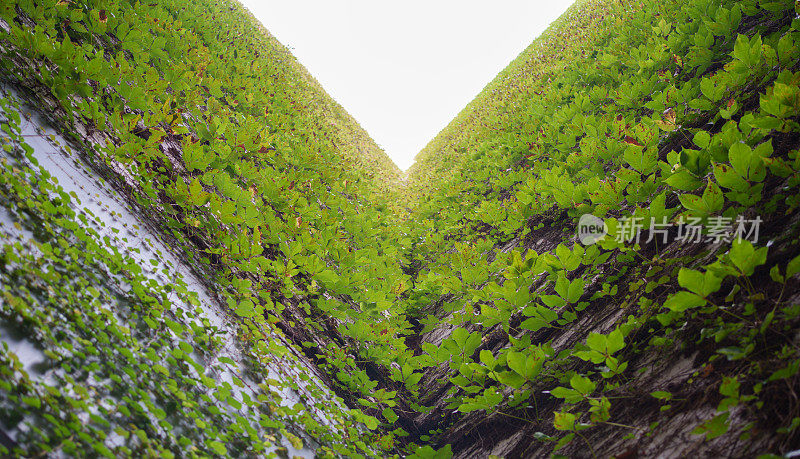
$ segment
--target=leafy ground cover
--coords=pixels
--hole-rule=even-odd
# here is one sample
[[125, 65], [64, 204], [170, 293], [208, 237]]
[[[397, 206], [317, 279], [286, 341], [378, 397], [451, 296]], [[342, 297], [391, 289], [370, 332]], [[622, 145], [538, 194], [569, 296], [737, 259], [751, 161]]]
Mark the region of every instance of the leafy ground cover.
[[[211, 331], [164, 315], [168, 285], [150, 284], [119, 306], [110, 298], [132, 279], [97, 279], [93, 272], [137, 272], [73, 220], [73, 205], [30, 160], [11, 114], [3, 122], [7, 158], [0, 186], [4, 206], [31, 235], [4, 240], [2, 318], [23, 323], [50, 354], [60, 385], [33, 380], [12, 352], [3, 353], [5, 427], [25, 425], [23, 439], [2, 444], [18, 454], [95, 451], [99, 454], [264, 454], [278, 437], [301, 441], [289, 430], [295, 426], [312, 437], [319, 456], [571, 456], [702, 455], [743, 456], [783, 454], [798, 448], [800, 361], [798, 353], [799, 193], [800, 23], [796, 2], [781, 0], [659, 2], [579, 1], [513, 62], [422, 151], [406, 180], [360, 128], [256, 21], [235, 2], [185, 2], [17, 2], [0, 8], [3, 80], [40, 105], [77, 150], [157, 226], [198, 273], [208, 276], [239, 328], [241, 341], [257, 361], [297, 350], [313, 363], [344, 403], [333, 426], [312, 418], [312, 402], [286, 413], [273, 399], [236, 400], [224, 386], [204, 393], [178, 340], [189, 335], [213, 350]], [[587, 213], [604, 220], [607, 233], [590, 245], [577, 240], [578, 219]], [[121, 309], [132, 326], [86, 327]], [[122, 388], [118, 352], [142, 370]], [[100, 389], [121, 391], [131, 401], [110, 406]], [[75, 284], [48, 290], [62, 270], [75, 274]], [[123, 337], [111, 346], [114, 329]]]

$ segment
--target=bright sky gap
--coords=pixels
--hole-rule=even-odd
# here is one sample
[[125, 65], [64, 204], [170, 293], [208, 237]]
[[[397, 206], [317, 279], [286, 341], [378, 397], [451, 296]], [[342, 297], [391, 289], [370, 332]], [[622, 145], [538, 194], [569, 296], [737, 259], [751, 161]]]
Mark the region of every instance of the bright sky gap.
[[572, 4], [574, 0], [496, 0], [491, 2], [471, 0], [408, 0], [404, 2], [380, 2], [372, 0], [294, 0], [290, 2], [274, 0], [240, 0], [298, 59], [322, 85], [367, 131], [401, 169], [406, 169], [414, 162], [414, 157], [490, 81]]

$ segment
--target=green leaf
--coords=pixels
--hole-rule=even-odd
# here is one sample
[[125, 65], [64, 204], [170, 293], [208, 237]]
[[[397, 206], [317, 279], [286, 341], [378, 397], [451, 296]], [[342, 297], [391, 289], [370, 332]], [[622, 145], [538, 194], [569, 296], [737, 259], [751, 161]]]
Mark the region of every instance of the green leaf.
[[326, 285], [332, 285], [336, 283], [339, 279], [339, 277], [332, 269], [326, 269], [316, 275], [316, 279], [320, 281]]
[[673, 188], [684, 191], [692, 191], [701, 186], [702, 182], [692, 174], [686, 168], [680, 168], [664, 180], [664, 182]]
[[483, 404], [479, 404], [472, 402], [467, 402], [458, 406], [458, 411], [465, 413], [469, 413], [470, 412], [479, 410], [484, 408]]
[[[570, 443], [575, 437], [576, 433], [573, 432], [566, 435], [557, 441], [553, 449], [554, 451], [558, 451], [559, 450]], [[564, 456], [560, 456], [556, 455], [555, 457], [562, 457]]]
[[523, 329], [531, 331], [536, 331], [540, 329], [548, 326], [552, 321], [546, 321], [541, 318], [537, 317], [533, 317], [525, 320], [519, 325]]
[[541, 295], [540, 297], [543, 302], [550, 308], [554, 309], [558, 309], [566, 305], [567, 301], [563, 298], [559, 296], [555, 295]]
[[695, 134], [694, 139], [694, 143], [702, 149], [706, 149], [710, 145], [711, 137], [709, 133], [705, 131], [700, 131]]
[[207, 440], [206, 445], [215, 452], [220, 455], [226, 456], [228, 453], [227, 449], [224, 444], [218, 441], [214, 440]]
[[575, 430], [576, 415], [572, 413], [564, 412], [555, 412], [554, 426], [557, 430], [566, 431], [571, 431]]
[[702, 273], [691, 269], [681, 268], [678, 275], [678, 281], [681, 286], [703, 298], [719, 290], [722, 280], [709, 271]]
[[727, 397], [739, 397], [739, 390], [741, 385], [736, 377], [729, 377], [725, 376], [727, 377], [723, 377], [723, 381], [720, 386], [719, 393]]
[[587, 344], [590, 349], [597, 351], [601, 353], [605, 353], [607, 346], [607, 339], [606, 335], [601, 334], [592, 332], [587, 336]]
[[468, 356], [473, 354], [476, 349], [480, 346], [481, 342], [481, 336], [479, 332], [470, 333], [467, 339], [464, 344], [463, 353]]
[[750, 42], [747, 36], [739, 34], [737, 38], [734, 46], [734, 50], [732, 56], [737, 59], [749, 66], [751, 61], [750, 54]]
[[367, 415], [364, 415], [361, 419], [361, 420], [369, 430], [374, 430], [378, 427], [379, 423], [379, 421], [375, 417]]
[[250, 300], [243, 300], [238, 306], [235, 312], [239, 316], [247, 318], [255, 316], [255, 308], [254, 303]]
[[467, 340], [469, 336], [469, 332], [463, 328], [459, 327], [452, 330], [451, 337], [459, 348], [464, 348]]
[[526, 378], [515, 371], [505, 371], [503, 372], [498, 372], [496, 376], [498, 381], [502, 384], [509, 386], [516, 389], [520, 388], [527, 380]]
[[703, 95], [713, 102], [717, 102], [722, 96], [722, 91], [715, 85], [714, 81], [710, 78], [703, 78], [700, 83], [700, 88]]
[[496, 388], [489, 388], [484, 391], [482, 395], [479, 399], [485, 404], [487, 408], [492, 409], [496, 407], [503, 399], [503, 395], [498, 392]]
[[673, 396], [670, 392], [664, 391], [655, 391], [650, 393], [651, 396], [660, 400], [665, 400], [670, 401], [673, 397]]
[[480, 361], [490, 369], [493, 369], [496, 365], [496, 360], [493, 355], [491, 351], [485, 349], [481, 350], [479, 355]]
[[774, 282], [783, 283], [785, 282], [785, 277], [780, 273], [780, 269], [778, 265], [774, 265], [770, 270], [770, 276], [771, 278]]
[[724, 198], [722, 192], [718, 186], [712, 182], [709, 182], [706, 187], [702, 196], [698, 196], [690, 194], [683, 194], [678, 197], [685, 208], [701, 216], [707, 216], [722, 209], [724, 202]]
[[571, 303], [576, 303], [580, 298], [583, 295], [585, 284], [584, 280], [582, 278], [578, 278], [570, 283], [566, 299]]
[[23, 396], [22, 399], [23, 403], [24, 403], [38, 410], [39, 409], [41, 408], [41, 402], [40, 398], [36, 397], [27, 396]]
[[202, 144], [198, 142], [193, 144], [188, 136], [186, 141], [183, 144], [183, 157], [189, 171], [199, 170], [203, 171], [210, 165], [214, 158], [214, 155], [207, 154]]
[[609, 333], [606, 338], [606, 350], [608, 355], [611, 355], [623, 349], [624, 347], [624, 337], [622, 332], [620, 329], [616, 329]]
[[734, 168], [725, 164], [714, 164], [714, 175], [717, 182], [723, 187], [740, 192], [745, 192], [750, 189], [750, 185], [740, 174], [736, 172]]
[[560, 271], [557, 279], [555, 285], [554, 289], [559, 296], [565, 299], [568, 297], [569, 281], [566, 277], [565, 273], [562, 271]]
[[729, 415], [727, 411], [723, 413], [702, 424], [693, 430], [691, 434], [700, 435], [705, 434], [707, 441], [718, 437], [726, 433], [730, 427], [727, 422]]
[[742, 177], [750, 181], [760, 182], [766, 177], [766, 168], [762, 156], [756, 153], [746, 144], [741, 142], [737, 142], [730, 147], [729, 152], [729, 159], [734, 170]]
[[702, 199], [705, 204], [707, 208], [708, 213], [716, 212], [722, 209], [724, 203], [724, 199], [723, 194], [719, 187], [715, 184], [713, 182], [709, 182], [703, 194]]
[[792, 377], [797, 374], [800, 370], [800, 360], [794, 360], [786, 367], [776, 371], [769, 377], [768, 381], [773, 381], [782, 379], [786, 379]]
[[440, 363], [450, 358], [443, 355], [446, 351], [440, 353], [440, 348], [433, 344], [428, 342], [426, 342], [421, 345], [423, 351], [435, 359], [436, 362]]
[[509, 368], [513, 370], [520, 375], [524, 377], [527, 375], [527, 371], [525, 367], [525, 364], [527, 360], [527, 356], [525, 353], [513, 351], [509, 351], [506, 357], [506, 360]]
[[578, 351], [574, 353], [575, 356], [583, 360], [590, 361], [595, 364], [599, 364], [603, 362], [606, 358], [604, 354], [598, 351], [594, 350], [588, 351]]
[[749, 240], [738, 239], [733, 242], [729, 255], [731, 261], [736, 268], [745, 276], [752, 276], [756, 267], [762, 265], [766, 262], [767, 252], [768, 248], [764, 247], [759, 249], [755, 249]]
[[721, 354], [727, 357], [728, 361], [735, 361], [744, 358], [749, 354], [752, 349], [752, 343], [751, 345], [743, 349], [739, 347], [733, 346], [722, 348], [717, 350], [717, 353]]
[[630, 146], [626, 148], [624, 155], [624, 160], [635, 170], [644, 175], [650, 174], [657, 167], [657, 155], [650, 149], [634, 146]]
[[505, 299], [513, 305], [517, 307], [524, 307], [530, 300], [531, 296], [528, 287], [523, 286], [514, 292]]
[[399, 417], [392, 409], [387, 407], [382, 412], [382, 414], [386, 420], [390, 423], [393, 423], [399, 419]]
[[550, 394], [555, 397], [564, 399], [568, 403], [577, 403], [583, 400], [583, 397], [579, 391], [559, 386], [551, 390]]
[[676, 312], [683, 312], [689, 309], [706, 305], [706, 300], [703, 298], [693, 293], [682, 291], [670, 296], [664, 304], [664, 307]]
[[650, 202], [647, 210], [649, 214], [650, 218], [646, 218], [645, 221], [649, 223], [651, 220], [659, 223], [670, 219], [675, 212], [675, 208], [669, 209], [666, 208], [666, 198], [667, 194], [666, 192], [662, 192], [654, 198]]
[[787, 279], [791, 277], [800, 272], [800, 256], [797, 256], [790, 261], [787, 266], [786, 271], [786, 277]]
[[607, 335], [591, 332], [587, 338], [587, 344], [590, 348], [603, 356], [603, 357], [612, 355], [620, 350], [624, 348], [624, 337], [620, 329], [616, 329]]
[[587, 396], [594, 392], [596, 388], [596, 383], [593, 382], [588, 378], [578, 374], [576, 374], [570, 379], [570, 384], [576, 391], [585, 396]]

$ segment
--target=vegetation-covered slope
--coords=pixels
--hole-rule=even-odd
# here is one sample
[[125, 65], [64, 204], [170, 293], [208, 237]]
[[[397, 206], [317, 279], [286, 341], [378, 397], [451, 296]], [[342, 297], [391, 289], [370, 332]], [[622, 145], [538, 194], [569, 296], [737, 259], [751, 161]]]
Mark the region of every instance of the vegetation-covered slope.
[[[217, 360], [214, 326], [172, 309], [181, 303], [168, 294], [182, 287], [116, 277], [118, 273], [140, 271], [106, 238], [84, 233], [79, 210], [85, 205], [59, 188], [48, 171], [39, 172], [9, 94], [4, 107], [4, 146], [8, 152], [2, 184], [4, 203], [13, 219], [4, 223], [3, 317], [45, 353], [46, 379], [31, 378], [4, 352], [4, 428], [26, 433], [16, 441], [26, 456], [59, 449], [71, 455], [84, 450], [117, 454], [218, 453], [263, 453], [298, 428], [323, 445], [320, 454], [374, 451], [377, 446], [361, 444], [356, 419], [322, 396], [286, 411], [276, 393], [301, 384], [300, 380], [274, 381], [265, 368], [290, 356], [303, 343], [319, 346], [318, 355], [333, 354], [346, 344], [307, 335], [316, 331], [301, 321], [311, 312], [307, 297], [321, 294], [322, 283], [335, 283], [340, 263], [358, 267], [340, 270], [347, 299], [336, 302], [343, 314], [360, 301], [387, 307], [404, 274], [383, 252], [384, 236], [397, 231], [381, 223], [378, 209], [393, 200], [390, 189], [400, 172], [366, 134], [249, 14], [235, 2], [179, 2], [152, 4], [121, 2], [52, 2], [2, 4], [2, 79], [43, 111], [77, 149], [163, 233], [169, 245], [187, 259], [237, 321], [250, 370], [261, 384], [248, 400], [235, 395], [233, 384], [210, 376], [232, 365]], [[73, 314], [98, 314], [97, 305], [116, 310], [114, 298], [120, 295], [133, 311], [115, 319], [78, 320]], [[333, 411], [333, 427], [310, 415], [322, 405]], [[138, 330], [127, 340], [108, 341], [114, 330]], [[18, 242], [10, 222], [34, 233]], [[75, 286], [60, 285], [65, 278], [75, 278]], [[75, 247], [68, 252], [40, 247]], [[214, 373], [191, 369], [199, 363]], [[53, 284], [42, 297], [41, 284]], [[84, 368], [76, 380], [73, 368]]]
[[[422, 380], [432, 412], [415, 417], [419, 425], [437, 427], [437, 445], [450, 444], [459, 455], [540, 456], [554, 449], [569, 456], [605, 455], [746, 456], [791, 450], [797, 443], [797, 316], [797, 269], [798, 27], [794, 2], [599, 2], [585, 1], [577, 4], [492, 82], [420, 155], [411, 173], [408, 190], [420, 217], [428, 215], [425, 249], [415, 253], [421, 268], [414, 291], [439, 300], [423, 310], [422, 348], [441, 366], [427, 370]], [[608, 236], [587, 247], [577, 240], [578, 217], [588, 212], [607, 221]], [[760, 234], [740, 243], [732, 239], [760, 217]], [[686, 237], [692, 225], [706, 227], [701, 237]], [[458, 327], [447, 337], [442, 323]]]
[[[287, 411], [271, 394], [286, 385], [267, 378], [255, 400], [231, 397], [231, 385], [195, 374], [180, 340], [203, 343], [208, 330], [167, 312], [169, 285], [151, 284], [126, 295], [131, 306], [116, 330], [145, 330], [110, 347], [108, 334], [82, 319], [117, 307], [108, 297], [132, 280], [88, 278], [86, 265], [136, 272], [101, 238], [83, 236], [71, 201], [59, 193], [46, 172], [37, 171], [11, 114], [5, 117], [7, 152], [0, 189], [8, 212], [33, 233], [35, 251], [17, 240], [4, 242], [2, 318], [23, 324], [59, 371], [56, 382], [29, 377], [11, 352], [2, 354], [4, 427], [25, 433], [2, 445], [20, 454], [95, 451], [101, 454], [263, 454], [279, 436], [296, 443], [301, 435], [322, 455], [509, 456], [745, 456], [786, 453], [798, 447], [800, 360], [798, 353], [798, 235], [800, 31], [795, 2], [783, 0], [579, 1], [510, 65], [420, 154], [407, 182], [358, 126], [251, 16], [234, 2], [20, 2], [3, 7], [2, 68], [4, 80], [52, 115], [52, 122], [157, 226], [218, 294], [239, 328], [248, 359], [264, 363], [292, 354], [303, 368], [314, 368], [347, 406], [306, 400]], [[575, 232], [584, 213], [605, 220], [605, 237], [579, 240]], [[64, 268], [78, 286], [54, 288]], [[62, 310], [61, 333], [53, 333], [52, 310]], [[81, 358], [81, 371], [64, 362]], [[269, 371], [256, 365], [248, 375]]]

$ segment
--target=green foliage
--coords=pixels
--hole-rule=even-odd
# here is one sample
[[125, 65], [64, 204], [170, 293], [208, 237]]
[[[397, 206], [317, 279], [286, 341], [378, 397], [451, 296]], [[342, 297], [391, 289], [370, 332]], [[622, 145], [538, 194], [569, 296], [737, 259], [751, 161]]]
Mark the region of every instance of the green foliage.
[[[299, 449], [304, 444], [294, 427], [313, 437], [321, 456], [372, 456], [451, 457], [451, 446], [433, 449], [437, 431], [423, 437], [398, 427], [433, 409], [453, 411], [442, 419], [461, 419], [459, 413], [504, 416], [550, 428], [538, 437], [558, 451], [589, 428], [627, 428], [612, 419], [612, 406], [642, 395], [634, 355], [701, 347], [721, 364], [718, 411], [693, 430], [711, 440], [740, 428], [735, 406], [756, 414], [764, 392], [797, 377], [799, 360], [791, 339], [800, 311], [790, 300], [800, 272], [796, 228], [770, 232], [771, 244], [699, 233], [701, 248], [660, 240], [657, 224], [730, 222], [735, 232], [738, 216], [792, 219], [800, 205], [798, 28], [793, 2], [705, 0], [694, 2], [579, 1], [502, 72], [421, 152], [406, 181], [364, 131], [240, 5], [227, 2], [169, 0], [157, 3], [25, 2], [1, 7], [2, 71], [13, 84], [47, 96], [60, 129], [169, 237], [197, 271], [208, 273], [234, 319], [254, 374], [265, 375], [266, 364], [306, 352], [354, 406], [315, 406], [310, 399], [288, 408], [276, 395], [284, 384], [263, 378], [254, 397], [237, 396], [232, 386], [207, 377], [192, 354], [210, 357], [223, 343], [203, 317], [173, 313], [172, 303], [197, 306], [187, 286], [152, 283], [113, 246], [87, 231], [70, 196], [60, 192], [47, 172], [35, 170], [13, 110], [4, 110], [3, 146], [13, 160], [2, 163], [0, 196], [21, 227], [36, 232], [34, 241], [2, 239], [2, 316], [35, 337], [52, 366], [64, 370], [58, 385], [30, 380], [13, 352], [2, 353], [3, 406], [14, 406], [13, 422], [37, 416], [19, 454], [165, 455], [189, 451], [199, 455], [261, 455], [280, 438]], [[608, 235], [585, 248], [573, 238], [577, 218], [588, 213], [605, 219]], [[678, 407], [681, 394], [647, 388], [665, 416]], [[617, 239], [625, 218], [639, 218], [645, 230], [633, 241]], [[116, 290], [123, 290], [130, 315], [119, 321], [112, 312]], [[128, 400], [107, 407], [103, 390], [123, 393]], [[308, 414], [318, 407], [335, 420], [329, 427]], [[112, 432], [125, 440], [116, 446], [105, 442]], [[539, 412], [544, 397], [558, 408]], [[439, 406], [428, 392], [448, 394]], [[798, 424], [788, 419], [782, 431], [789, 434]], [[222, 368], [236, 362], [216, 358]], [[107, 387], [82, 381], [109, 381]]]
[[[749, 362], [753, 379], [770, 352], [756, 337], [792, 327], [798, 311], [785, 301], [790, 278], [800, 270], [795, 260], [780, 266], [770, 261], [774, 251], [742, 234], [738, 217], [769, 219], [773, 211], [791, 213], [800, 206], [796, 142], [780, 143], [783, 135], [800, 130], [796, 121], [798, 74], [790, 56], [797, 56], [794, 5], [790, 2], [705, 2], [655, 2], [627, 10], [612, 32], [598, 20], [622, 14], [622, 3], [580, 3], [512, 63], [421, 152], [411, 171], [405, 192], [422, 227], [417, 233], [425, 238], [425, 266], [419, 275], [453, 286], [443, 290], [422, 282], [417, 288], [454, 296], [476, 314], [447, 316], [452, 323], [468, 322], [492, 333], [505, 332], [507, 352], [480, 352], [479, 361], [489, 379], [507, 387], [511, 394], [499, 412], [513, 412], [519, 393], [530, 398], [529, 386], [554, 384], [549, 394], [576, 406], [556, 411], [554, 428], [566, 432], [554, 449], [567, 445], [586, 424], [584, 414], [594, 423], [608, 422], [609, 393], [636, 393], [636, 378], [628, 369], [628, 356], [679, 343], [709, 343], [718, 358]], [[544, 240], [554, 244], [545, 253], [513, 249], [508, 261], [491, 264], [484, 290], [455, 283], [450, 241], [491, 239], [498, 249], [520, 241], [528, 247]], [[621, 234], [623, 218], [639, 217], [645, 231], [661, 221], [673, 225], [692, 221], [708, 228], [727, 219], [733, 237], [721, 238], [709, 230], [697, 235], [704, 251], [700, 254], [645, 232], [630, 244], [613, 239]], [[604, 218], [609, 235], [587, 249], [568, 240], [580, 215], [587, 213]], [[600, 333], [587, 311], [608, 311], [614, 303], [626, 312], [610, 332]], [[697, 429], [711, 438], [726, 433], [729, 419], [721, 413]], [[579, 333], [586, 340], [554, 351], [547, 346]], [[674, 409], [672, 393], [654, 391], [664, 413]], [[568, 370], [572, 361], [592, 363], [595, 373], [583, 375]], [[794, 227], [782, 239], [786, 253], [797, 252]], [[779, 294], [763, 281], [764, 271], [785, 290]], [[468, 392], [485, 383], [465, 380], [456, 385]], [[776, 378], [795, 372], [788, 359]], [[751, 402], [725, 394], [727, 405]], [[680, 330], [702, 330], [699, 338], [685, 335]], [[545, 336], [548, 341], [532, 347], [530, 342]], [[759, 18], [777, 21], [766, 27]], [[469, 258], [474, 267], [484, 260]]]

